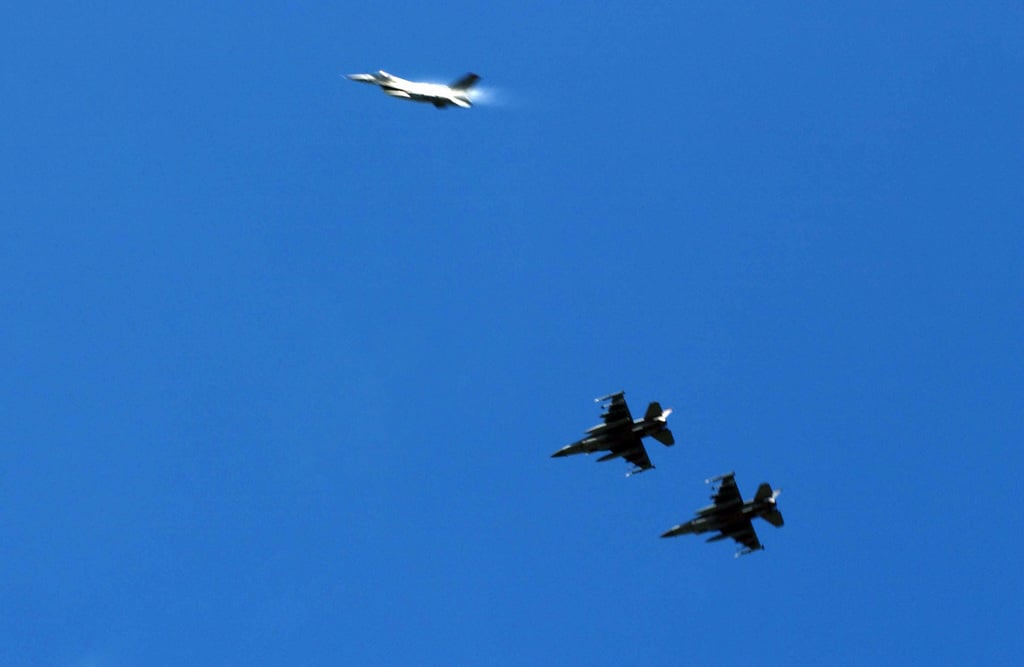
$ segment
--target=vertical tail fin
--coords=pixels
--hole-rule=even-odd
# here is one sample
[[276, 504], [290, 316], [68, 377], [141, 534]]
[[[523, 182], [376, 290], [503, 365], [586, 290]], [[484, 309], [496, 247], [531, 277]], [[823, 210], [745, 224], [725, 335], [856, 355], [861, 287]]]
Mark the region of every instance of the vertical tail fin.
[[480, 80], [479, 76], [473, 73], [467, 73], [467, 74], [450, 85], [450, 88], [456, 91], [465, 91], [469, 89], [473, 86]]
[[766, 502], [770, 503], [767, 508], [762, 509], [761, 517], [776, 527], [780, 527], [785, 524], [781, 513], [777, 508], [775, 504], [777, 496], [781, 493], [781, 489], [777, 489], [773, 490], [770, 485], [766, 483], [762, 483], [759, 487], [755, 498], [755, 502]]
[[650, 403], [645, 415], [645, 421], [658, 421], [662, 422], [662, 426], [660, 430], [647, 433], [652, 437], [664, 445], [669, 446], [674, 444], [674, 437], [672, 433], [668, 428], [663, 425], [667, 423], [667, 419], [673, 410], [669, 409], [663, 410], [659, 402], [654, 401]]
[[651, 420], [656, 419], [664, 415], [667, 418], [666, 412], [670, 413], [671, 409], [667, 411], [663, 410], [659, 402], [655, 401], [650, 403], [645, 415], [645, 420]]

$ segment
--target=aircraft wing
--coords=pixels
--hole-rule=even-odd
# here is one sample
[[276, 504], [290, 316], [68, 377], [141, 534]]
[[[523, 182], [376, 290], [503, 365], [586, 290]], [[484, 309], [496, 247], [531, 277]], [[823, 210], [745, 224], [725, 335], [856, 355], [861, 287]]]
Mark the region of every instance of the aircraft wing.
[[721, 530], [722, 536], [727, 536], [744, 546], [746, 550], [742, 553], [759, 550], [763, 548], [749, 519], [747, 519], [728, 525]]
[[729, 473], [713, 480], [719, 485], [712, 496], [712, 499], [717, 507], [723, 507], [743, 504], [742, 497], [735, 482], [733, 473]]
[[633, 425], [633, 420], [627, 404], [624, 398], [624, 392], [619, 392], [597, 400], [605, 400], [609, 401], [602, 416], [605, 425], [610, 427], [614, 426], [629, 425]]
[[638, 467], [634, 472], [638, 472], [649, 469], [654, 467], [648, 455], [644, 446], [639, 438], [636, 438], [635, 443], [622, 451], [621, 456], [631, 463]]

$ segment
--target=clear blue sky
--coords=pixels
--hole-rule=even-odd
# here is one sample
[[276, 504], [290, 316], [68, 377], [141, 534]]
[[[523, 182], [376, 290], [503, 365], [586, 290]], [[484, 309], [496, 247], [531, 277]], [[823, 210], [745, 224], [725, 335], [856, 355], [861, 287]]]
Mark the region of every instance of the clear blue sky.
[[[165, 3], [18, 3], [0, 20], [0, 663], [6, 666], [706, 664], [1015, 664], [1023, 653], [1021, 455], [1024, 432], [1024, 11], [1020, 3], [548, 3], [441, 3]], [[626, 463], [548, 457], [599, 418], [593, 397], [622, 389], [636, 414], [652, 399], [672, 408], [677, 446], [648, 445], [657, 470], [626, 479]], [[704, 478], [733, 470], [745, 496], [765, 480], [781, 488], [786, 527], [756, 526], [767, 551], [736, 560], [730, 544], [657, 536], [707, 502]], [[482, 75], [488, 104], [444, 111], [392, 99], [341, 75], [376, 70], [447, 82], [470, 70]]]

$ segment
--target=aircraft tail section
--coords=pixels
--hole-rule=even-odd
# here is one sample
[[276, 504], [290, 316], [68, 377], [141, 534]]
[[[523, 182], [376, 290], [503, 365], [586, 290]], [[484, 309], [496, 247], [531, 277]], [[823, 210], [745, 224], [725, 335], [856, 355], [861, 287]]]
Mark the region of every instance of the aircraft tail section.
[[464, 91], [468, 90], [476, 84], [480, 80], [479, 76], [473, 73], [468, 73], [450, 85], [450, 88], [456, 91]]
[[660, 403], [656, 401], [650, 403], [646, 411], [644, 418], [644, 422], [662, 422], [662, 428], [654, 432], [649, 426], [647, 429], [649, 435], [664, 445], [669, 446], [674, 444], [674, 437], [671, 431], [663, 426], [667, 421], [668, 417], [672, 411], [671, 409], [662, 409]]
[[652, 437], [664, 445], [669, 446], [673, 445], [675, 442], [672, 431], [666, 428], [658, 432], [650, 434]]
[[774, 526], [781, 527], [784, 523], [782, 514], [775, 505], [777, 496], [781, 493], [781, 489], [777, 489], [773, 490], [770, 485], [766, 483], [762, 483], [758, 489], [755, 498], [755, 502], [765, 502], [769, 503], [766, 509], [762, 510], [761, 516]]

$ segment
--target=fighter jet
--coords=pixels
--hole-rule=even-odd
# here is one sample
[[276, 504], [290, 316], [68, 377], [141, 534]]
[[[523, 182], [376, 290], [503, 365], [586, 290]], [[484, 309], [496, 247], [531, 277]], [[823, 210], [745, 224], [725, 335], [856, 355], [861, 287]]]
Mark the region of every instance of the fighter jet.
[[595, 402], [607, 402], [602, 417], [603, 421], [587, 430], [586, 437], [555, 452], [551, 457], [561, 457], [573, 454], [607, 450], [609, 453], [599, 458], [598, 463], [620, 456], [636, 466], [627, 476], [635, 474], [654, 468], [642, 442], [643, 437], [650, 436], [667, 446], [674, 445], [674, 436], [665, 424], [672, 409], [663, 410], [658, 402], [651, 402], [643, 419], [633, 420], [624, 397], [624, 391], [597, 398]]
[[767, 482], [760, 485], [753, 500], [744, 502], [734, 479], [733, 472], [706, 481], [717, 485], [711, 497], [713, 504], [698, 510], [695, 518], [688, 522], [675, 526], [661, 536], [668, 537], [691, 533], [699, 534], [710, 531], [719, 531], [719, 533], [705, 541], [710, 542], [731, 538], [741, 545], [736, 553], [737, 557], [765, 549], [757, 537], [752, 524], [753, 517], [760, 517], [777, 527], [783, 526], [783, 518], [776, 506], [776, 499], [782, 489], [773, 490]]
[[394, 97], [414, 101], [432, 103], [435, 107], [442, 109], [452, 105], [468, 109], [472, 104], [469, 94], [470, 89], [481, 78], [473, 73], [469, 73], [449, 86], [441, 84], [409, 81], [392, 75], [382, 70], [375, 73], [346, 75], [349, 79], [379, 86], [385, 94]]

